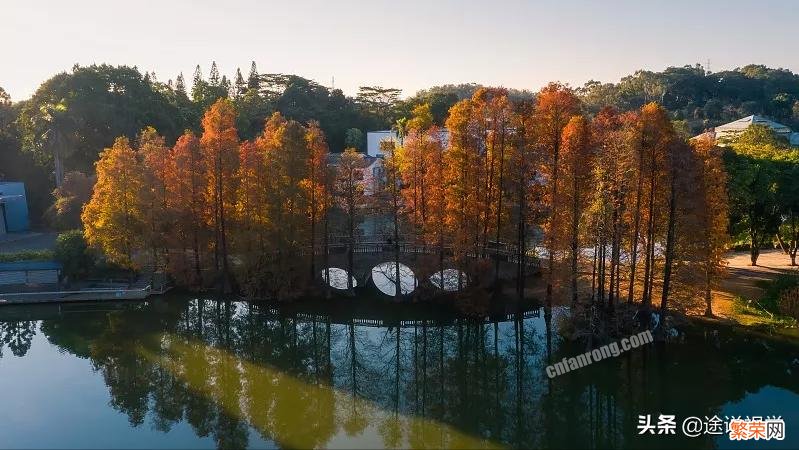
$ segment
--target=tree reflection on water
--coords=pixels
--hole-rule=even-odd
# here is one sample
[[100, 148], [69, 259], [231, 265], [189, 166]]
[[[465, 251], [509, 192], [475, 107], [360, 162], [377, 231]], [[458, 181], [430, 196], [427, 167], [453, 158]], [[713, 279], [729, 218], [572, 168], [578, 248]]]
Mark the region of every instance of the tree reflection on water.
[[[796, 348], [764, 354], [763, 347], [734, 336], [713, 337], [692, 336], [689, 344], [647, 347], [549, 381], [543, 370], [548, 363], [586, 350], [562, 340], [555, 331], [557, 320], [535, 311], [510, 315], [495, 321], [450, 317], [410, 321], [342, 319], [246, 303], [177, 298], [125, 306], [119, 310], [53, 316], [37, 322], [0, 322], [4, 344], [20, 357], [38, 322], [43, 335], [62, 350], [89, 359], [108, 387], [113, 408], [125, 414], [134, 428], [149, 420], [154, 428], [166, 432], [180, 422], [187, 422], [198, 436], [211, 436], [220, 448], [247, 447], [252, 429], [282, 447], [318, 447], [355, 446], [476, 448], [498, 446], [527, 447], [575, 447], [686, 446], [685, 439], [643, 440], [635, 434], [636, 415], [666, 411], [681, 416], [717, 415], [723, 405], [769, 384], [799, 391], [796, 380], [785, 371], [785, 356]], [[691, 445], [712, 445], [710, 441], [692, 440]], [[714, 381], [710, 384], [702, 382], [703, 375]]]

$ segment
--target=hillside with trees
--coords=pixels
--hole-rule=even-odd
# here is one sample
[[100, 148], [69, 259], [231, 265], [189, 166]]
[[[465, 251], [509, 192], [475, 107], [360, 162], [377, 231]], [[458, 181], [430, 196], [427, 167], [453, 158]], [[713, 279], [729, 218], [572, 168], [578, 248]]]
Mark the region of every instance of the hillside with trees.
[[765, 115], [794, 129], [799, 129], [799, 75], [785, 69], [774, 69], [759, 65], [749, 65], [739, 68], [717, 72], [708, 72], [700, 65], [695, 66], [671, 67], [661, 72], [641, 71], [623, 78], [617, 83], [588, 82], [578, 90], [588, 109], [595, 112], [606, 106], [613, 106], [621, 110], [632, 110], [654, 100], [670, 112], [673, 120], [684, 121], [690, 133], [697, 134], [703, 130], [753, 114]]

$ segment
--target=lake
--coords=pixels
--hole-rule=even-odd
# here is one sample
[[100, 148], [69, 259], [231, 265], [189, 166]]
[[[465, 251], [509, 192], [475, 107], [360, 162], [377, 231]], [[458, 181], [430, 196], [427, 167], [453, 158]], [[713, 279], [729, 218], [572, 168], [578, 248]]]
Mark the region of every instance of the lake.
[[541, 448], [747, 448], [755, 442], [730, 442], [726, 436], [639, 436], [636, 426], [640, 415], [713, 416], [780, 416], [786, 421], [786, 440], [756, 443], [758, 448], [799, 448], [799, 348], [721, 330], [693, 329], [673, 343], [647, 345], [550, 380], [544, 370], [550, 364], [586, 351], [585, 347], [562, 339], [557, 328], [567, 310], [556, 309], [549, 324], [540, 308], [498, 313], [478, 320], [426, 304], [371, 304], [369, 300], [338, 299], [327, 302], [302, 302], [283, 306], [222, 301], [175, 294], [145, 302], [0, 307], [0, 447], [23, 448], [244, 448], [377, 448], [381, 447], [448, 448], [530, 447]]

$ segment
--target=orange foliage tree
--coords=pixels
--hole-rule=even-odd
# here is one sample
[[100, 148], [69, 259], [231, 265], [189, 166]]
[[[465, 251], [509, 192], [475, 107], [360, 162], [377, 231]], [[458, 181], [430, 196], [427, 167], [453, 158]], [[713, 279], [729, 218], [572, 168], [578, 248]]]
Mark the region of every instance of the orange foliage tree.
[[[307, 148], [306, 176], [300, 182], [304, 191], [307, 214], [310, 222], [308, 240], [311, 246], [312, 255], [316, 253], [319, 221], [328, 214], [330, 203], [330, 187], [327, 163], [328, 163], [329, 151], [324, 134], [317, 121], [310, 121], [306, 129], [305, 140]], [[311, 256], [310, 273], [311, 279], [316, 276], [315, 258]], [[326, 256], [328, 249], [325, 244], [323, 251]], [[327, 235], [327, 230], [324, 230], [326, 243]], [[326, 263], [324, 267], [329, 267]]]
[[545, 87], [537, 94], [534, 115], [536, 125], [539, 129], [537, 133], [542, 150], [547, 156], [541, 171], [549, 187], [546, 201], [549, 208], [549, 219], [546, 225], [548, 236], [547, 250], [548, 254], [548, 272], [546, 296], [547, 305], [551, 308], [555, 267], [555, 254], [563, 251], [556, 239], [560, 206], [558, 191], [562, 182], [561, 177], [561, 152], [563, 129], [571, 118], [580, 111], [580, 103], [572, 89], [556, 83], [551, 83]]
[[116, 139], [112, 147], [106, 149], [101, 153], [96, 165], [97, 178], [90, 201], [84, 207], [81, 217], [84, 229], [84, 235], [88, 244], [101, 250], [111, 262], [127, 268], [137, 268], [136, 252], [141, 246], [145, 223], [144, 205], [140, 203], [142, 192], [146, 187], [143, 167], [127, 138], [121, 137]]
[[173, 162], [170, 156], [170, 148], [166, 145], [165, 140], [153, 127], [147, 127], [139, 134], [137, 142], [137, 150], [143, 163], [145, 182], [145, 187], [142, 191], [143, 198], [139, 201], [144, 205], [146, 227], [145, 240], [152, 256], [152, 263], [155, 270], [161, 269], [166, 265], [168, 257], [168, 236], [173, 226], [173, 222], [168, 204], [167, 177], [174, 172], [170, 166]]
[[207, 224], [212, 223], [211, 206], [206, 195], [208, 174], [198, 138], [192, 132], [188, 131], [179, 137], [170, 154], [171, 162], [168, 166], [171, 171], [165, 179], [168, 194], [167, 203], [174, 221], [174, 227], [171, 233], [170, 247], [180, 249], [181, 259], [169, 261], [173, 264], [182, 264], [180, 268], [173, 266], [172, 271], [173, 275], [178, 275], [180, 280], [192, 285], [202, 285], [203, 281], [202, 274], [204, 255], [209, 245], [210, 230]]
[[364, 187], [362, 183], [363, 178], [364, 156], [353, 148], [348, 148], [342, 154], [338, 166], [335, 184], [335, 201], [344, 212], [347, 236], [347, 273], [347, 289], [351, 294], [353, 289], [352, 276], [354, 265], [354, 248], [356, 244], [356, 229], [362, 218], [362, 209], [364, 205]]
[[204, 160], [206, 164], [208, 204], [212, 207], [211, 226], [214, 231], [214, 267], [217, 272], [221, 271], [221, 284], [223, 292], [230, 292], [232, 288], [228, 249], [228, 222], [234, 210], [236, 201], [236, 175], [239, 158], [238, 153], [239, 140], [235, 125], [236, 115], [232, 102], [223, 98], [214, 103], [205, 114], [202, 120], [203, 133], [200, 141]]
[[445, 126], [449, 131], [449, 146], [444, 156], [444, 169], [446, 212], [446, 222], [451, 236], [455, 263], [461, 271], [466, 270], [466, 256], [469, 251], [478, 252], [479, 214], [480, 209], [479, 194], [481, 190], [479, 174], [478, 145], [472, 132], [471, 110], [472, 106], [470, 100], [462, 100], [452, 107]]
[[[563, 230], [568, 229], [568, 240], [570, 244], [570, 269], [571, 307], [576, 306], [578, 299], [578, 258], [581, 247], [580, 233], [583, 211], [590, 193], [589, 184], [591, 180], [592, 154], [592, 146], [589, 121], [583, 116], [573, 116], [564, 128], [562, 138], [562, 168], [565, 179], [571, 181], [564, 184], [561, 194], [562, 198], [556, 199], [557, 202], [568, 206], [568, 213], [555, 218]], [[556, 234], [553, 228], [550, 233]]]

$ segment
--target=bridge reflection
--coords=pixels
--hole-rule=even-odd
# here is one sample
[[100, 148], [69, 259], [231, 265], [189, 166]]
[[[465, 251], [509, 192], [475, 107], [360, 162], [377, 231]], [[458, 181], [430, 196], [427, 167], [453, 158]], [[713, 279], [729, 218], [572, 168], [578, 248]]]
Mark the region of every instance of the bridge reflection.
[[[481, 315], [471, 314], [467, 317], [453, 313], [452, 309], [444, 306], [425, 303], [393, 303], [375, 302], [367, 298], [325, 301], [315, 300], [284, 304], [278, 303], [257, 303], [257, 312], [265, 319], [278, 321], [289, 318], [300, 323], [327, 323], [339, 325], [351, 325], [371, 327], [400, 327], [404, 328], [427, 325], [448, 326], [466, 319], [471, 323], [493, 324], [541, 317], [541, 309], [536, 305], [519, 308], [513, 305], [499, 305], [500, 309]], [[58, 304], [8, 305], [0, 308], [0, 322], [36, 321], [61, 319], [89, 314], [102, 314], [141, 309], [167, 309], [173, 301], [185, 302], [186, 295], [175, 294], [146, 301], [111, 301]], [[193, 307], [199, 302], [218, 302], [222, 304], [223, 300], [203, 300], [195, 298], [187, 303]], [[254, 303], [231, 301], [230, 303], [240, 308]]]

